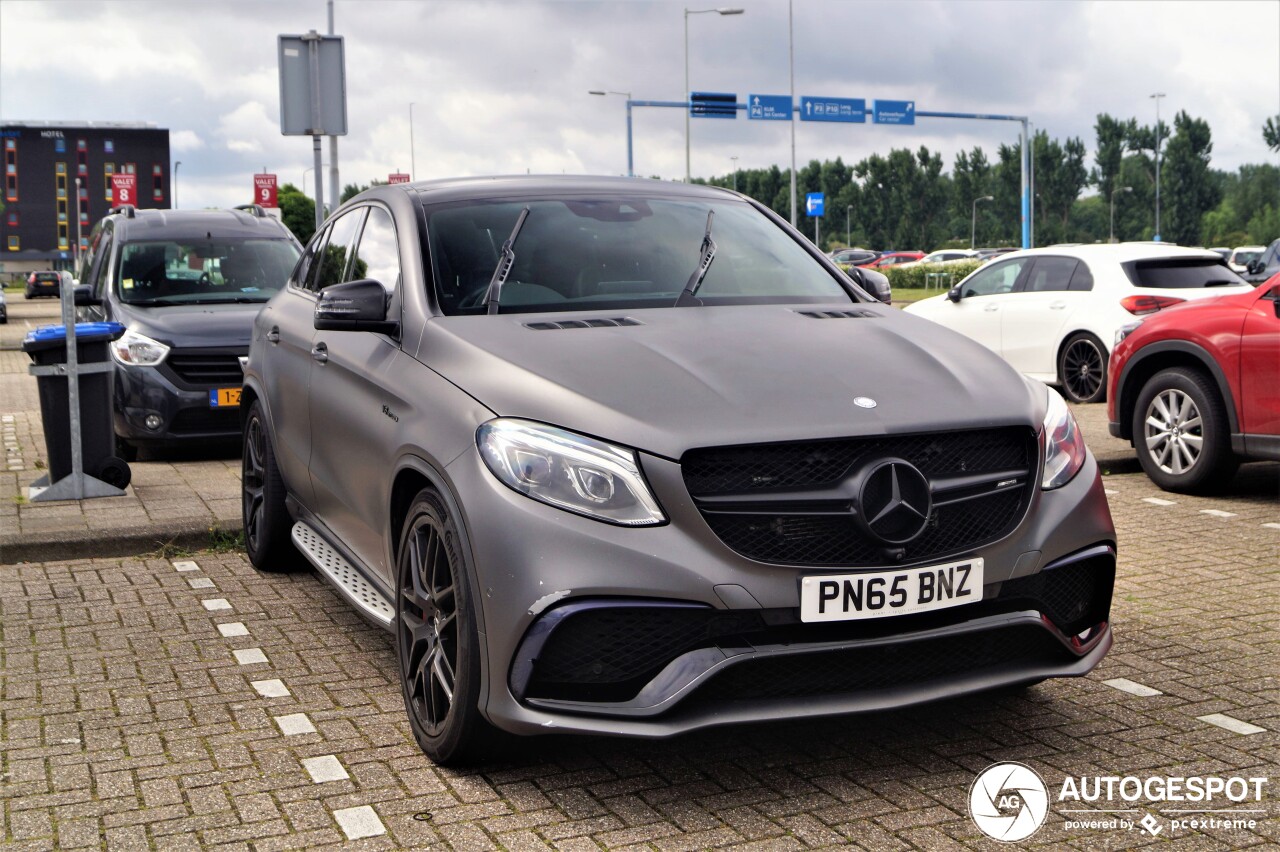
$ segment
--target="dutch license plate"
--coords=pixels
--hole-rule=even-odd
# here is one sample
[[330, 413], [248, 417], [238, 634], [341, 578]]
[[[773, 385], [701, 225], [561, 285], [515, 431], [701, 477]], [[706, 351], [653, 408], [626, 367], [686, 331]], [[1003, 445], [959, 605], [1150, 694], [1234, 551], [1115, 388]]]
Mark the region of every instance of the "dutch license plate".
[[983, 593], [983, 558], [973, 558], [944, 564], [916, 568], [852, 574], [803, 577], [801, 587], [801, 619], [804, 623], [878, 618], [931, 611], [981, 601]]
[[211, 407], [238, 407], [240, 404], [241, 388], [221, 388], [209, 390], [209, 402]]

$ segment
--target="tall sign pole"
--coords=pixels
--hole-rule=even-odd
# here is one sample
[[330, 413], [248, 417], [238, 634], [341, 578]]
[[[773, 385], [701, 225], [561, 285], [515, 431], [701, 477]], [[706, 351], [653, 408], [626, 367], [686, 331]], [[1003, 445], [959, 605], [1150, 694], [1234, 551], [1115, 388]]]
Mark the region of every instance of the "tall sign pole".
[[[794, 228], [797, 224], [797, 190], [796, 157], [795, 124], [793, 120], [790, 127], [791, 143], [790, 196], [790, 205], [791, 209], [790, 222]], [[794, 34], [792, 0], [789, 0], [788, 7], [789, 39], [790, 96], [791, 102], [795, 103], [794, 50]]]
[[342, 36], [321, 36], [312, 30], [303, 35], [282, 35], [278, 37], [280, 87], [281, 131], [283, 135], [311, 136], [316, 177], [315, 198], [315, 221], [318, 230], [324, 219], [324, 186], [321, 137], [345, 135], [347, 131], [344, 48]]
[[[338, 205], [340, 196], [339, 189], [339, 174], [338, 141], [337, 136], [331, 135], [329, 139], [330, 174], [330, 195], [334, 208]], [[334, 16], [334, 0], [328, 0], [328, 34], [332, 37], [335, 33]]]

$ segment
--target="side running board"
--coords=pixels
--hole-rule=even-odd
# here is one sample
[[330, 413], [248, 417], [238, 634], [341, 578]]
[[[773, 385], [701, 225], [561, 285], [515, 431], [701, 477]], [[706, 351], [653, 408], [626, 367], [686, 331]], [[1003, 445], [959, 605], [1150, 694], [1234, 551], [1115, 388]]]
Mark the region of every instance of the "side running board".
[[366, 617], [385, 629], [391, 630], [395, 613], [392, 605], [358, 570], [311, 527], [299, 520], [292, 528], [291, 538], [297, 548], [337, 590]]

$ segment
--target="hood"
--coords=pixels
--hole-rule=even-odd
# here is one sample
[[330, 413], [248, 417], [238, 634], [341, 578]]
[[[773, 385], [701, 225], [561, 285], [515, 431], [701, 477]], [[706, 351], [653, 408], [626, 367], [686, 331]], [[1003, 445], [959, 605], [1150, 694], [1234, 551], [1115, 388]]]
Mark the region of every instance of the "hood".
[[[991, 351], [959, 335], [881, 304], [825, 306], [863, 315], [852, 318], [811, 318], [798, 311], [822, 311], [823, 307], [747, 306], [640, 310], [628, 312], [442, 317], [427, 323], [418, 358], [498, 414], [544, 422], [674, 459], [693, 447], [1013, 425], [1040, 427], [1045, 401], [1036, 402], [1023, 378]], [[525, 325], [626, 316], [634, 325], [536, 330]]]
[[170, 346], [181, 347], [248, 346], [251, 339], [253, 321], [265, 303], [198, 304], [157, 307], [141, 307], [115, 302], [113, 306], [116, 321]]

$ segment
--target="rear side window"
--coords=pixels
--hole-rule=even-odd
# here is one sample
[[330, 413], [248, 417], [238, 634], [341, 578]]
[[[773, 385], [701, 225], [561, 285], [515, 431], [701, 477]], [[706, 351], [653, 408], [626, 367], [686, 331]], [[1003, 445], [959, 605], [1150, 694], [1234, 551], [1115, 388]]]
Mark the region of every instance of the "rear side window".
[[1248, 285], [1220, 259], [1181, 258], [1165, 258], [1152, 260], [1135, 261], [1124, 265], [1126, 273], [1133, 284], [1138, 287], [1169, 289], [1197, 289], [1201, 288]]
[[1036, 258], [1023, 289], [1028, 292], [1065, 291], [1069, 289], [1072, 278], [1078, 263], [1077, 259], [1065, 257], [1042, 257]]
[[1084, 261], [1080, 261], [1077, 266], [1070, 283], [1069, 289], [1072, 291], [1089, 291], [1093, 290], [1094, 280], [1088, 265]]

